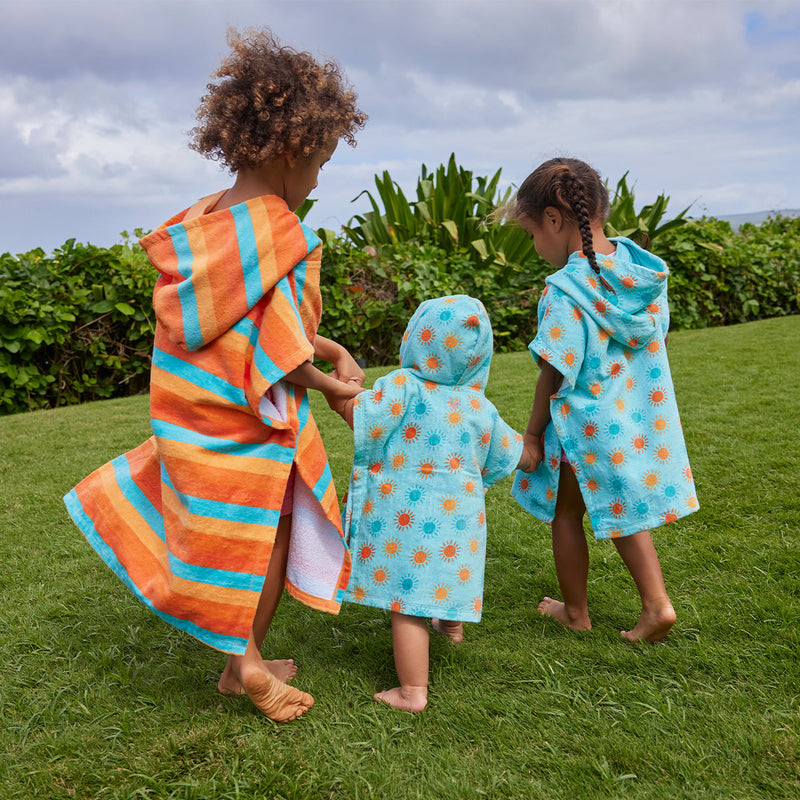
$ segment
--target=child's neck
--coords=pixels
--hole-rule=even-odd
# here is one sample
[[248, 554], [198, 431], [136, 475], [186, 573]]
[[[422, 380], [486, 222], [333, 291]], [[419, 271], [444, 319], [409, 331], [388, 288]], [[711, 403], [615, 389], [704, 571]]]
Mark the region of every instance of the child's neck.
[[272, 195], [283, 198], [283, 184], [282, 177], [279, 173], [278, 165], [272, 170], [271, 162], [256, 169], [252, 168], [243, 168], [238, 171], [233, 185], [222, 196], [215, 206], [213, 210], [217, 211], [222, 210], [261, 196]]
[[[596, 254], [603, 255], [609, 255], [614, 253], [616, 249], [616, 245], [607, 238], [604, 231], [602, 222], [597, 221], [593, 221], [590, 226], [593, 248]], [[583, 251], [583, 244], [579, 228], [576, 224], [570, 238], [569, 244], [570, 252]]]

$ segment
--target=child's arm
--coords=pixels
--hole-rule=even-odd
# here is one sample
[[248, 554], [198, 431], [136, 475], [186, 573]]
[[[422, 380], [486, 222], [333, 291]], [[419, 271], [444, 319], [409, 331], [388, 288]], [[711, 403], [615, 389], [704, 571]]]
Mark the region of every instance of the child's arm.
[[546, 361], [542, 360], [540, 376], [537, 380], [533, 405], [528, 424], [523, 437], [523, 452], [520, 462], [519, 469], [525, 472], [532, 472], [536, 470], [544, 457], [543, 434], [550, 420], [550, 396], [555, 394], [563, 379], [563, 375]]
[[345, 383], [353, 382], [361, 387], [365, 378], [365, 374], [353, 357], [345, 347], [325, 337], [317, 335], [314, 342], [315, 357], [331, 363], [334, 367], [331, 377]]
[[296, 385], [309, 389], [314, 389], [323, 393], [331, 409], [340, 414], [352, 428], [352, 410], [354, 397], [365, 389], [355, 382], [355, 377], [346, 383], [322, 372], [308, 361], [293, 370], [285, 375], [285, 380]]

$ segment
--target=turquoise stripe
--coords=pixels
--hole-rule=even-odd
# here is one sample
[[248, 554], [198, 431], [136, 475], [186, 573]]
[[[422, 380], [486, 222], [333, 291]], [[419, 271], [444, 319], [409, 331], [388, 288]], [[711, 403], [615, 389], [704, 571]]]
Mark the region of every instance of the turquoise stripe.
[[118, 487], [124, 496], [146, 523], [161, 540], [166, 542], [163, 517], [136, 483], [130, 473], [130, 465], [126, 456], [122, 455], [114, 459], [111, 464], [114, 470]]
[[277, 527], [280, 515], [280, 509], [272, 509], [213, 500], [206, 498], [197, 497], [182, 493], [174, 487], [163, 465], [161, 469], [161, 480], [174, 491], [183, 506], [190, 514], [208, 518], [248, 524], [265, 525], [273, 528]]
[[178, 287], [178, 295], [181, 305], [184, 336], [189, 347], [193, 349], [203, 344], [196, 297], [192, 280], [191, 280], [194, 257], [189, 245], [187, 232], [182, 224], [176, 224], [167, 229], [178, 259], [178, 271], [186, 279]]
[[252, 220], [247, 204], [243, 203], [234, 206], [229, 209], [234, 219], [236, 230], [240, 261], [246, 293], [248, 310], [252, 308], [261, 298], [264, 294], [260, 269], [259, 257]]
[[74, 522], [83, 533], [92, 547], [117, 576], [123, 582], [139, 601], [155, 614], [173, 626], [188, 633], [211, 647], [228, 653], [243, 654], [247, 646], [247, 639], [220, 634], [201, 627], [195, 623], [171, 615], [161, 611], [154, 606], [151, 600], [140, 591], [114, 553], [98, 533], [92, 520], [82, 508], [76, 492], [73, 490], [63, 498], [68, 511]]
[[222, 438], [207, 436], [183, 427], [162, 420], [152, 419], [152, 429], [156, 436], [164, 439], [200, 447], [211, 452], [220, 453], [237, 456], [262, 458], [283, 463], [291, 463], [294, 457], [294, 449], [285, 447], [279, 444], [267, 442], [250, 444]]
[[259, 330], [251, 319], [247, 317], [244, 317], [230, 327], [232, 330], [249, 339], [251, 345], [255, 345], [258, 339]]
[[[321, 503], [324, 495], [333, 479], [328, 460], [326, 459], [324, 470], [314, 486], [310, 487], [317, 500]], [[301, 433], [308, 423], [311, 414], [311, 410], [307, 391], [297, 409], [299, 426], [299, 430]], [[289, 386], [294, 396], [294, 387], [290, 385]]]
[[[168, 560], [171, 573], [178, 577], [191, 581], [230, 588], [257, 591], [263, 583], [263, 576], [249, 574], [203, 567], [185, 562], [168, 550]], [[114, 469], [117, 483], [123, 495], [152, 530], [166, 545], [166, 539], [163, 518], [131, 476], [129, 462], [124, 455], [114, 459], [111, 463]], [[162, 464], [162, 479], [164, 469]]]
[[153, 366], [190, 383], [223, 399], [241, 406], [247, 407], [248, 403], [246, 395], [242, 389], [207, 371], [187, 361], [154, 348], [153, 355]]

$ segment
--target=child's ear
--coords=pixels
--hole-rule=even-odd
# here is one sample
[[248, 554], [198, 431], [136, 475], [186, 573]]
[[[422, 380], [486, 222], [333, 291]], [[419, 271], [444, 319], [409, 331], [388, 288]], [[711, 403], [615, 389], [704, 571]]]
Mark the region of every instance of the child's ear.
[[556, 207], [549, 206], [545, 208], [543, 216], [543, 224], [549, 228], [555, 233], [559, 232], [563, 224], [564, 220], [562, 212]]

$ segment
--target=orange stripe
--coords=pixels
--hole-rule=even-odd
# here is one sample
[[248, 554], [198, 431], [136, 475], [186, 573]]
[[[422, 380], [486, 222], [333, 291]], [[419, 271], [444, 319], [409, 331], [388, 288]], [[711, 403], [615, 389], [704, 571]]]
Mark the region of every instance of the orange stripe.
[[196, 460], [173, 457], [166, 463], [171, 481], [185, 494], [216, 501], [260, 508], [280, 509], [291, 465], [262, 459], [263, 467], [260, 473], [246, 472], [240, 469], [226, 469], [214, 464], [205, 465], [199, 470]]
[[[204, 628], [227, 635], [248, 636], [259, 593], [198, 584], [177, 578], [164, 568], [166, 561], [166, 549], [161, 541], [131, 508], [117, 486], [112, 469], [102, 468], [78, 487], [78, 494], [85, 511], [93, 520], [98, 530], [104, 530], [104, 541], [112, 550], [132, 581], [157, 609], [182, 619], [189, 619]], [[154, 536], [162, 553], [154, 554], [139, 534]], [[177, 591], [177, 587], [192, 592]], [[86, 481], [96, 484], [90, 488]], [[226, 601], [220, 602], [222, 596]]]
[[[164, 486], [164, 519], [170, 551], [183, 561], [200, 566], [266, 576], [275, 536], [275, 529], [260, 525], [260, 538], [256, 541], [241, 538], [231, 539], [221, 536], [217, 529], [203, 534], [194, 528], [193, 522], [199, 518], [189, 514], [171, 490]], [[245, 591], [228, 589], [232, 592]]]

